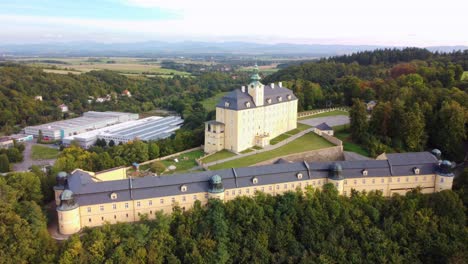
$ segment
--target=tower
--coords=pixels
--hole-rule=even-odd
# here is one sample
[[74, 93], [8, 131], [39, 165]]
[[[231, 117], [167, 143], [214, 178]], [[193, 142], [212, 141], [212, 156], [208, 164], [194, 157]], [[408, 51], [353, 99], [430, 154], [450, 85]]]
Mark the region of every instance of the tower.
[[214, 198], [219, 199], [222, 201], [224, 201], [224, 189], [221, 176], [217, 175], [210, 176], [208, 193], [209, 194], [209, 198]]
[[57, 174], [56, 179], [57, 185], [53, 187], [55, 195], [56, 206], [59, 206], [60, 204], [60, 197], [62, 193], [66, 186], [67, 182], [67, 176], [68, 176], [66, 172], [65, 172], [62, 171]]
[[435, 188], [435, 192], [441, 191], [444, 190], [450, 190], [452, 187], [454, 175], [452, 172], [452, 164], [451, 162], [447, 160], [442, 160], [439, 164], [436, 169]]
[[338, 191], [340, 195], [342, 195], [344, 190], [344, 178], [342, 175], [342, 166], [338, 163], [334, 163], [330, 165], [329, 170], [329, 175], [328, 182], [333, 184], [336, 188]]
[[253, 71], [253, 73], [251, 76], [251, 81], [248, 86], [248, 94], [252, 97], [254, 102], [256, 106], [263, 106], [264, 102], [264, 85], [260, 82], [261, 78], [259, 74], [258, 66], [256, 64]]
[[60, 206], [57, 207], [59, 230], [60, 233], [66, 235], [70, 235], [78, 232], [81, 228], [80, 216], [79, 207], [78, 203], [75, 202], [73, 193], [71, 190], [65, 189], [60, 196]]

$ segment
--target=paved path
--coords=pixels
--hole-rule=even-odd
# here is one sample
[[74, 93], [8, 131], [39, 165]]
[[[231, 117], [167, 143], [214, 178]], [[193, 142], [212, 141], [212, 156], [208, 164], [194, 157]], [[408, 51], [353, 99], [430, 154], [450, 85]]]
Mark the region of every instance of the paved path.
[[312, 128], [309, 128], [294, 135], [274, 145], [269, 145], [264, 148], [260, 150], [257, 150], [243, 154], [238, 155], [224, 159], [204, 164], [205, 167], [207, 167], [222, 163], [233, 160], [253, 155], [267, 151], [273, 150], [277, 148], [281, 147], [302, 136], [312, 131]]
[[[14, 171], [28, 171], [31, 166], [34, 165], [42, 166], [49, 165], [53, 165], [56, 159], [32, 160], [31, 156], [32, 152], [32, 146], [36, 144], [38, 144], [34, 142], [29, 141], [25, 142], [25, 149], [23, 153], [24, 158], [22, 163], [14, 163]], [[52, 146], [47, 146], [52, 148], [54, 147]], [[48, 145], [43, 145], [46, 146]]]
[[298, 120], [298, 123], [305, 124], [311, 126], [315, 126], [324, 122], [326, 122], [329, 126], [333, 127], [334, 126], [349, 124], [350, 120], [348, 116], [342, 115], [338, 115], [336, 116], [321, 117], [315, 118], [311, 117], [310, 119]]

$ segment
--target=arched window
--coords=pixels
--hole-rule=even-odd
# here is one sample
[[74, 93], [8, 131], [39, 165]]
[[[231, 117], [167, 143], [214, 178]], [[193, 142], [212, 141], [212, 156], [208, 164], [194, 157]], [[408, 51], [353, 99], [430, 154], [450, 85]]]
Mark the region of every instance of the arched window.
[[258, 179], [259, 178], [256, 177], [252, 178], [252, 182], [253, 184], [257, 184], [258, 183]]
[[303, 174], [301, 173], [297, 173], [296, 175], [297, 179], [302, 179], [303, 178]]
[[181, 193], [182, 192], [186, 192], [187, 190], [187, 186], [186, 185], [182, 185], [180, 188]]
[[110, 199], [112, 200], [116, 200], [118, 198], [116, 193], [114, 192], [110, 194]]

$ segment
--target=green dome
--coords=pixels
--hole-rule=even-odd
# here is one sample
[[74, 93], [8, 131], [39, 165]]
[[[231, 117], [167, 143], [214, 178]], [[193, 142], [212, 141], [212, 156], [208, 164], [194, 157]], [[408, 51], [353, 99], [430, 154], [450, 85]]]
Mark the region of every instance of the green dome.
[[338, 163], [334, 163], [330, 166], [330, 170], [337, 172], [341, 172], [342, 170], [342, 166]]
[[60, 199], [63, 200], [69, 200], [73, 199], [73, 192], [71, 190], [65, 189], [67, 190], [64, 190], [60, 196]]
[[441, 152], [439, 149], [433, 149], [431, 152], [433, 155], [439, 159], [440, 159], [442, 153]]
[[329, 170], [329, 174], [330, 178], [334, 179], [335, 180], [339, 180], [344, 179], [342, 175], [342, 169], [343, 171], [341, 164], [337, 163], [334, 163], [330, 165]]
[[259, 71], [258, 66], [259, 65], [255, 64], [252, 75], [251, 76], [251, 80], [252, 84], [254, 82], [258, 82], [262, 79], [261, 78], [259, 74]]
[[212, 193], [220, 193], [224, 192], [224, 188], [222, 182], [222, 177], [216, 174], [210, 177], [209, 186], [209, 192]]

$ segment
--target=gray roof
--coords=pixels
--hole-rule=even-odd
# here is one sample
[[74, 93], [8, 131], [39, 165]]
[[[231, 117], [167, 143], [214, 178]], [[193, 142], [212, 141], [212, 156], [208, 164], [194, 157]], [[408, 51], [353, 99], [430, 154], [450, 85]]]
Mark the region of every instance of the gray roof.
[[316, 128], [323, 131], [327, 131], [334, 130], [326, 123], [324, 122], [314, 127]]
[[[411, 153], [387, 154], [388, 160], [333, 161], [329, 162], [305, 162], [283, 163], [261, 166], [247, 167], [214, 171], [207, 171], [167, 176], [150, 176], [139, 178], [99, 182], [94, 182], [86, 172], [75, 170], [68, 178], [68, 188], [73, 192], [76, 202], [82, 205], [117, 202], [139, 199], [155, 198], [185, 194], [189, 195], [194, 193], [207, 192], [209, 188], [209, 180], [214, 175], [220, 175], [225, 190], [250, 186], [279, 184], [296, 181], [300, 182], [305, 180], [326, 178], [330, 177], [330, 168], [332, 164], [337, 164], [342, 167], [341, 176], [346, 179], [369, 177], [407, 176], [414, 175], [413, 168], [420, 168], [420, 174], [434, 174], [438, 164], [437, 159], [428, 152]], [[114, 191], [117, 195], [117, 200], [111, 200], [110, 196]], [[180, 186], [186, 185], [188, 190], [182, 194]], [[363, 177], [363, 170], [368, 170], [368, 175]], [[303, 175], [302, 179], [297, 179], [298, 172]], [[253, 184], [253, 178], [257, 178], [258, 184]]]
[[[229, 93], [223, 97], [216, 106], [222, 108], [236, 110], [241, 110], [248, 109], [256, 107], [252, 97], [248, 93], [246, 87], [246, 92], [242, 92], [241, 89], [237, 89]], [[290, 89], [276, 85], [275, 85], [273, 89], [270, 85], [264, 85], [264, 105], [271, 105], [286, 102], [293, 100], [297, 100], [297, 98]], [[245, 103], [250, 102], [251, 107], [247, 107]], [[287, 95], [292, 95], [290, 100], [287, 99]], [[229, 107], [225, 106], [225, 102], [229, 102]], [[278, 97], [282, 97], [282, 101], [278, 101]], [[269, 99], [271, 99], [271, 103], [266, 102]]]

